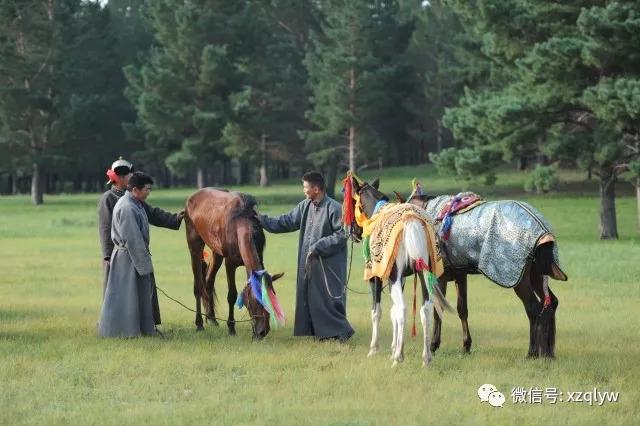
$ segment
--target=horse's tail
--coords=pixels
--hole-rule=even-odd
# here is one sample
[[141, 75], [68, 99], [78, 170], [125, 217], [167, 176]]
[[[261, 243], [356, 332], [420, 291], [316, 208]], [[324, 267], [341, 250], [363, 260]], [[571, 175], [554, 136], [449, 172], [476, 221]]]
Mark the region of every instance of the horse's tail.
[[[429, 257], [427, 236], [422, 222], [417, 219], [412, 219], [405, 222], [403, 237], [406, 251], [409, 258], [415, 265], [416, 274], [429, 267]], [[438, 285], [433, 283], [435, 276], [431, 276], [427, 285], [429, 299], [433, 301], [436, 310], [441, 317], [446, 309], [448, 312], [453, 310], [440, 290]], [[429, 274], [433, 274], [429, 270]]]
[[203, 250], [202, 261], [201, 266], [203, 279], [202, 283], [204, 284], [202, 288], [199, 289], [199, 292], [204, 305], [205, 309], [209, 309], [209, 296], [211, 296], [212, 305], [211, 310], [215, 312], [215, 308], [217, 300], [217, 296], [215, 286], [212, 286], [210, 295], [207, 287], [208, 277], [209, 273], [214, 269], [216, 260], [215, 257], [206, 251]]
[[536, 325], [535, 338], [538, 346], [537, 350], [539, 355], [552, 357], [554, 356], [556, 333], [555, 315], [558, 305], [558, 300], [549, 288], [549, 277], [555, 272], [554, 268], [553, 245], [556, 242], [547, 242], [536, 247], [534, 259], [534, 264], [531, 270], [531, 282], [534, 283], [541, 281], [542, 293], [540, 296], [543, 301], [543, 306]]

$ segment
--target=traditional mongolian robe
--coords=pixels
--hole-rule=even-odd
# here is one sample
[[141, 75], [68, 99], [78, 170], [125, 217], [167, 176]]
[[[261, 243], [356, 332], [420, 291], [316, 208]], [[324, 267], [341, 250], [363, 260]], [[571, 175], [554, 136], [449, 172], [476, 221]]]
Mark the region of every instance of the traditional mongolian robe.
[[[300, 230], [298, 251], [296, 300], [294, 336], [314, 336], [318, 338], [329, 338], [333, 337], [344, 339], [351, 337], [354, 332], [346, 317], [346, 300], [345, 287], [347, 263], [347, 236], [342, 227], [342, 209], [340, 204], [326, 195], [317, 204], [308, 199], [301, 202], [289, 213], [273, 218], [261, 214], [260, 221], [266, 231], [274, 233], [290, 232]], [[315, 253], [315, 257], [311, 257], [307, 266], [307, 258], [309, 253]]]
[[[125, 194], [125, 191], [120, 189], [113, 185], [110, 190], [105, 192], [102, 196], [98, 204], [98, 226], [103, 260], [109, 260], [114, 249], [114, 245], [111, 236], [112, 214], [114, 207], [119, 199]], [[149, 205], [147, 203], [143, 203], [144, 208], [150, 224], [156, 226], [175, 230], [179, 229], [181, 222], [177, 217], [177, 215]], [[153, 302], [154, 318], [155, 324], [161, 324], [161, 319], [154, 277], [152, 275], [153, 293]], [[105, 263], [104, 269], [103, 286], [103, 297], [106, 290], [107, 281], [109, 273], [110, 264]]]
[[134, 198], [128, 191], [116, 204], [113, 210], [111, 237], [114, 243], [114, 249], [111, 256], [111, 265], [99, 323], [99, 332], [102, 337], [131, 337], [154, 334], [155, 330], [153, 311], [153, 269], [149, 247], [149, 224], [143, 203]]

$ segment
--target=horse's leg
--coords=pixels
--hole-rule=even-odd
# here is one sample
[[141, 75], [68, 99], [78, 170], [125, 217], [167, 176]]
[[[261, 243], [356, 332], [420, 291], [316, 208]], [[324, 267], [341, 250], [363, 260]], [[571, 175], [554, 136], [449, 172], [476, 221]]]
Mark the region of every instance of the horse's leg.
[[191, 259], [192, 269], [194, 280], [193, 292], [196, 300], [196, 307], [195, 324], [198, 331], [204, 330], [201, 310], [201, 296], [198, 288], [204, 288], [204, 280], [202, 268], [202, 255], [204, 247], [204, 242], [197, 232], [188, 217], [185, 217], [187, 241]]
[[[392, 326], [392, 330], [391, 351], [390, 360], [393, 360], [397, 343], [397, 339], [398, 325], [395, 318], [395, 311], [394, 307], [395, 305], [393, 297], [391, 299], [390, 315], [390, 319]], [[389, 279], [388, 284], [389, 290], [391, 287], [393, 282]]]
[[438, 317], [434, 315], [435, 311], [433, 308], [433, 302], [430, 300], [423, 272], [418, 272], [418, 277], [420, 278], [423, 303], [420, 312], [420, 316], [423, 329], [423, 337], [424, 341], [423, 350], [423, 366], [428, 366], [432, 359], [431, 343], [429, 326], [430, 326], [429, 322], [432, 316], [435, 318]]
[[[439, 348], [441, 341], [441, 333], [442, 319], [439, 315], [436, 310], [433, 310], [434, 325], [433, 329], [433, 333], [431, 341], [431, 351], [434, 352]], [[443, 295], [446, 296], [447, 286], [447, 282], [446, 278], [438, 278], [438, 285]]]
[[214, 254], [207, 270], [205, 281], [207, 286], [208, 298], [209, 304], [207, 312], [207, 322], [213, 325], [218, 326], [218, 322], [215, 317], [215, 279], [218, 272], [222, 264], [224, 258], [220, 255]]
[[472, 340], [469, 329], [468, 322], [467, 292], [467, 274], [458, 274], [455, 279], [457, 294], [457, 312], [462, 324], [463, 340], [463, 353], [469, 353], [471, 348]]
[[235, 272], [238, 265], [233, 264], [232, 262], [227, 259], [225, 261], [225, 268], [227, 277], [228, 289], [227, 299], [228, 303], [229, 310], [227, 323], [229, 335], [236, 336], [234, 313], [234, 305], [236, 301], [238, 295], [235, 280]]
[[379, 324], [381, 316], [381, 300], [382, 280], [378, 278], [373, 278], [370, 283], [372, 298], [372, 309], [371, 313], [372, 325], [372, 337], [368, 357], [375, 355], [379, 349], [378, 336]]
[[530, 324], [530, 342], [528, 354], [528, 357], [537, 357], [535, 331], [538, 313], [540, 312], [541, 304], [538, 300], [530, 284], [530, 280], [528, 274], [525, 273], [522, 280], [514, 287], [514, 291], [521, 300], [525, 308]]
[[397, 275], [396, 281], [391, 284], [391, 291], [390, 291], [393, 302], [392, 315], [395, 321], [395, 328], [394, 332], [395, 336], [395, 345], [394, 352], [392, 356], [394, 367], [404, 359], [403, 351], [404, 347], [404, 330], [406, 311], [403, 294], [402, 277], [401, 271], [399, 271]]

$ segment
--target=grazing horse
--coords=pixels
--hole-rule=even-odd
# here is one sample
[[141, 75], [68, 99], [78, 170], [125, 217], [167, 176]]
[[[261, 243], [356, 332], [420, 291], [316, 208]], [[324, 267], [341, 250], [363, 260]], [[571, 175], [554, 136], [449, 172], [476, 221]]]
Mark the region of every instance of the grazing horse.
[[[467, 290], [467, 275], [481, 273], [503, 287], [513, 288], [523, 304], [530, 323], [530, 336], [528, 357], [554, 357], [555, 343], [555, 315], [559, 301], [549, 287], [549, 277], [565, 281], [567, 277], [558, 265], [555, 238], [542, 215], [526, 203], [506, 200], [481, 204], [467, 224], [453, 216], [451, 232], [456, 238], [441, 239], [440, 245], [446, 271], [438, 280], [438, 288], [446, 295], [447, 281], [455, 281], [457, 293], [457, 312], [462, 324], [464, 353], [470, 352], [472, 340], [468, 325]], [[414, 195], [407, 201], [424, 209], [429, 216], [435, 219], [441, 215], [442, 209], [455, 197], [443, 196]], [[518, 227], [534, 236], [531, 245], [514, 237], [509, 242], [503, 238], [507, 232], [502, 235], [484, 235], [481, 226], [489, 222], [493, 224], [499, 221], [516, 233]], [[434, 353], [440, 345], [442, 318], [434, 311], [434, 327], [431, 348]], [[504, 269], [514, 268], [520, 275], [506, 284], [497, 278], [504, 274]], [[487, 250], [491, 239], [506, 248], [497, 254]], [[492, 270], [480, 257], [492, 257], [496, 258], [495, 264], [503, 270]], [[405, 200], [396, 192], [399, 201]], [[487, 228], [496, 231], [497, 227], [491, 226]], [[441, 227], [442, 221], [435, 225]]]
[[[393, 367], [404, 360], [404, 336], [406, 309], [403, 293], [404, 277], [415, 273], [421, 280], [422, 300], [420, 315], [423, 331], [423, 366], [427, 366], [431, 361], [432, 357], [430, 346], [429, 322], [434, 310], [451, 309], [437, 287], [425, 282], [423, 271], [427, 270], [430, 275], [433, 267], [429, 250], [428, 237], [424, 222], [420, 218], [410, 215], [401, 217], [401, 227], [397, 234], [397, 240], [390, 241], [391, 246], [397, 243], [397, 248], [392, 249], [387, 265], [388, 274], [375, 275], [369, 279], [373, 297], [372, 314], [372, 338], [368, 356], [372, 356], [379, 351], [378, 331], [381, 314], [381, 303], [380, 299], [383, 279], [389, 279], [392, 304], [390, 314], [393, 330], [391, 348]], [[363, 234], [363, 225], [361, 221], [371, 219], [380, 203], [389, 200], [386, 196], [378, 191], [376, 182], [370, 184], [360, 182], [349, 174], [345, 180], [345, 210], [354, 213], [345, 215], [345, 222], [351, 226], [351, 237], [358, 242]], [[370, 247], [380, 247], [384, 242], [375, 234], [371, 234]], [[389, 211], [397, 206], [390, 205], [385, 211]], [[386, 222], [379, 227], [387, 227]], [[354, 220], [347, 219], [354, 215]], [[393, 226], [400, 223], [396, 221]]]
[[[253, 339], [263, 339], [270, 331], [269, 314], [256, 297], [256, 288], [251, 286], [249, 280], [253, 273], [259, 272], [269, 290], [273, 291], [273, 282], [284, 274], [270, 275], [264, 271], [263, 254], [265, 243], [265, 235], [255, 215], [256, 200], [250, 195], [212, 188], [204, 188], [191, 195], [186, 202], [185, 212], [186, 234], [194, 278], [194, 294], [196, 301], [196, 311], [195, 322], [198, 331], [203, 329], [203, 321], [201, 311], [201, 299], [204, 304], [208, 321], [217, 325], [215, 318], [215, 277], [223, 262], [225, 263], [228, 288], [227, 298], [229, 309], [227, 323], [229, 335], [235, 335], [234, 305], [238, 296], [235, 280], [235, 272], [238, 267], [244, 265], [246, 269], [248, 282], [243, 290], [242, 297], [252, 318]], [[206, 243], [214, 255], [205, 272], [203, 266], [203, 250]]]

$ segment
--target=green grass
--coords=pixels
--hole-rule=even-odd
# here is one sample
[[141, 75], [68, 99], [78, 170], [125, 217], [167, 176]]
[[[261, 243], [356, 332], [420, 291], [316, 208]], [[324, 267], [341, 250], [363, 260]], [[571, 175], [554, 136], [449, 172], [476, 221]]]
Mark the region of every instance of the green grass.
[[[502, 289], [479, 276], [469, 279], [470, 328], [474, 342], [471, 355], [461, 355], [461, 327], [455, 314], [445, 317], [442, 345], [429, 369], [421, 368], [421, 339], [407, 339], [406, 362], [393, 370], [387, 354], [390, 341], [389, 296], [383, 294], [382, 353], [373, 359], [366, 359], [370, 337], [369, 296], [348, 293], [348, 315], [357, 333], [347, 346], [292, 337], [291, 321], [259, 343], [251, 343], [249, 324], [238, 324], [238, 337], [228, 337], [225, 325], [196, 334], [193, 314], [160, 295], [160, 300], [167, 339], [102, 340], [95, 335], [101, 299], [101, 270], [95, 211], [98, 194], [49, 196], [41, 207], [31, 206], [27, 197], [0, 197], [0, 424], [132, 424], [137, 423], [176, 424], [213, 423], [236, 424], [276, 422], [287, 424], [386, 424], [465, 423], [638, 424], [640, 417], [638, 322], [640, 239], [635, 220], [635, 198], [624, 196], [617, 201], [620, 241], [599, 242], [597, 182], [583, 183], [581, 173], [563, 172], [563, 192], [540, 197], [521, 194], [523, 176], [515, 172], [501, 172], [497, 187], [490, 189], [435, 176], [428, 167], [383, 170], [382, 189], [408, 192], [410, 178], [419, 176], [430, 192], [452, 192], [467, 187], [494, 198], [507, 195], [530, 202], [544, 213], [556, 230], [562, 264], [571, 281], [551, 284], [559, 299], [556, 361], [525, 360], [528, 343], [528, 324], [524, 311], [513, 291]], [[151, 247], [159, 286], [191, 307], [193, 303], [190, 267], [183, 230], [176, 232], [153, 228]], [[276, 285], [287, 316], [293, 318], [297, 233], [267, 236], [266, 263], [270, 271], [287, 273]], [[619, 402], [596, 406], [580, 403], [513, 405], [511, 395], [512, 387], [555, 387], [565, 393], [594, 389], [620, 392]], [[302, 197], [299, 183], [289, 182], [267, 188], [243, 187], [258, 197], [263, 211], [274, 214], [287, 211]], [[149, 202], [169, 210], [178, 210], [191, 190], [154, 190]], [[480, 403], [475, 392], [482, 383], [492, 383], [507, 396], [504, 408], [498, 409]], [[361, 278], [362, 263], [357, 246], [350, 285], [355, 289], [367, 290]], [[218, 278], [219, 316], [226, 316], [226, 285], [223, 270]], [[451, 286], [448, 299], [455, 304], [455, 292]], [[245, 310], [235, 316], [246, 319]]]

